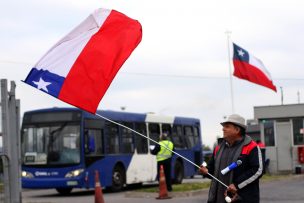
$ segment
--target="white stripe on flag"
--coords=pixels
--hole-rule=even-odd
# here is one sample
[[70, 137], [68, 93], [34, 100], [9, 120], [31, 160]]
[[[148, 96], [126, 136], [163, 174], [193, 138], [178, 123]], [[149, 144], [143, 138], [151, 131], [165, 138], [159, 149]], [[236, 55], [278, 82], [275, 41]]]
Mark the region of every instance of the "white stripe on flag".
[[272, 81], [271, 75], [270, 74], [265, 67], [262, 61], [250, 54], [249, 55], [249, 64], [250, 64], [261, 70], [266, 76], [268, 79]]
[[110, 14], [111, 10], [103, 9], [98, 9], [77, 27], [73, 30], [67, 35], [53, 46], [41, 59], [35, 66], [37, 69], [48, 70], [53, 73], [63, 77], [66, 77], [76, 60], [88, 42], [91, 38], [99, 29], [105, 21]]

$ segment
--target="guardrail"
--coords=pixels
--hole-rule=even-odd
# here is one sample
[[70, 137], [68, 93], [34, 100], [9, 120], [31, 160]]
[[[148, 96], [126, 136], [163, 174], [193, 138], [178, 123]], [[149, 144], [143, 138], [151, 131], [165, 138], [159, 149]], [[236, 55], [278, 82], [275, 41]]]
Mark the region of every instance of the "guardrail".
[[3, 147], [1, 155], [1, 160], [3, 172], [3, 191], [4, 201], [0, 201], [6, 203], [21, 203], [21, 191], [20, 162], [19, 163], [20, 150], [20, 100], [15, 98], [15, 90], [16, 86], [15, 82], [11, 81], [10, 90], [8, 90], [8, 85], [6, 79], [1, 79], [0, 88], [1, 86], [1, 103], [0, 101], [1, 117], [0, 121], [1, 123], [1, 132], [3, 144]]
[[5, 188], [3, 187], [5, 187], [4, 180], [4, 157], [6, 157], [5, 155], [0, 153], [0, 202], [6, 202], [4, 193]]

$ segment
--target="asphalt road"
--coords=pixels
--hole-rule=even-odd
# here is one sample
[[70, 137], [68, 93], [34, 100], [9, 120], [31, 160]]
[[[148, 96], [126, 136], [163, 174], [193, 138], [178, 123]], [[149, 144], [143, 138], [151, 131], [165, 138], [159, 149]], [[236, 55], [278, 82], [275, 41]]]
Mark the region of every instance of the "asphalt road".
[[304, 201], [304, 175], [295, 175], [291, 178], [285, 179], [277, 181], [275, 181], [264, 183], [261, 184], [261, 203], [273, 203], [277, 202], [292, 203], [303, 203]]
[[[261, 203], [272, 203], [276, 202], [293, 203], [303, 203], [304, 197], [304, 175], [294, 175], [293, 177], [269, 182], [263, 182], [260, 184], [261, 190]], [[65, 196], [61, 196], [57, 194], [55, 190], [23, 190], [22, 195], [22, 203], [73, 203], [94, 202], [94, 190], [77, 190], [73, 191], [71, 195]], [[118, 193], [111, 193], [104, 191], [103, 195], [106, 203], [117, 203], [121, 202], [126, 203], [140, 203], [145, 202], [149, 203], [160, 202], [154, 198], [159, 194], [140, 195], [140, 196], [131, 197], [134, 192], [133, 190], [128, 190]], [[181, 195], [175, 196], [175, 193], [172, 193], [173, 198], [166, 200], [162, 200], [162, 202], [183, 203], [185, 202], [190, 203], [206, 202], [208, 190], [198, 192], [194, 193], [190, 193], [189, 192], [190, 196], [185, 196], [181, 197]], [[199, 178], [194, 178], [196, 179], [186, 180], [186, 182], [203, 181], [203, 179]], [[185, 192], [184, 195], [188, 195]]]

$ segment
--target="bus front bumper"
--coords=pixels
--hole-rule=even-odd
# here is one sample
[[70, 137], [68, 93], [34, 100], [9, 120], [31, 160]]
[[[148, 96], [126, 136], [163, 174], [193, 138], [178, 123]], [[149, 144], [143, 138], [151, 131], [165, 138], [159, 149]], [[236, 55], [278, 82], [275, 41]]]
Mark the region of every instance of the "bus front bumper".
[[50, 179], [42, 178], [22, 178], [22, 188], [38, 189], [54, 188], [65, 188], [69, 187], [76, 188], [80, 188], [83, 186], [82, 179], [80, 178], [54, 178]]

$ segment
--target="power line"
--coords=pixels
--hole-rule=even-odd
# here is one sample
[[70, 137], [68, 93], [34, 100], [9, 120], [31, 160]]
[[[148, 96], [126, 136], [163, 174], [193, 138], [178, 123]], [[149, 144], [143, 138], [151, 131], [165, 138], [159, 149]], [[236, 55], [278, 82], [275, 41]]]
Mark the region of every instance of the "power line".
[[[181, 78], [186, 78], [203, 79], [229, 79], [229, 77], [208, 76], [198, 75], [187, 75], [171, 74], [153, 73], [132, 72], [131, 72], [121, 72], [122, 74], [133, 75], [147, 76], [154, 77], [162, 77]], [[33, 63], [17, 61], [4, 60], [0, 60], [0, 63], [13, 64], [32, 65]], [[287, 80], [295, 81], [299, 81], [304, 80], [304, 78], [275, 78], [275, 80], [282, 80], [289, 81]]]
[[122, 74], [135, 75], [147, 76], [160, 77], [166, 77], [183, 78], [190, 78], [207, 79], [226, 79], [229, 77], [224, 77], [208, 76], [191, 75], [186, 75], [170, 74], [164, 74], [148, 73], [131, 72], [121, 72]]
[[30, 65], [33, 63], [26, 62], [16, 61], [4, 60], [0, 60], [0, 63], [13, 64], [21, 64]]
[[[189, 78], [206, 79], [229, 79], [229, 77], [225, 77], [211, 76], [191, 75], [187, 75], [169, 74], [163, 74], [159, 73], [159, 74], [152, 73], [148, 73], [130, 72], [120, 72], [124, 74], [135, 75], [149, 76], [162, 77], [168, 77], [185, 78]], [[304, 80], [304, 78], [277, 78], [274, 80]]]

